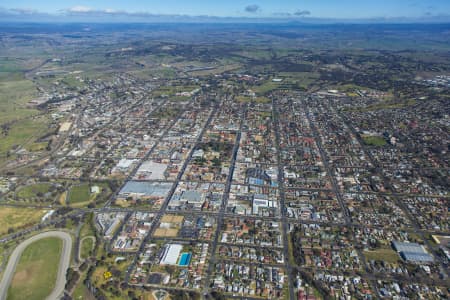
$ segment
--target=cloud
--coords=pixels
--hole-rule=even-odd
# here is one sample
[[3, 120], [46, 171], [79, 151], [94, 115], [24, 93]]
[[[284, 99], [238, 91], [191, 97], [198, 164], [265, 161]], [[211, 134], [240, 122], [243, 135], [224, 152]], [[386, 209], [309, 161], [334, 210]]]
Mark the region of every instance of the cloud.
[[302, 17], [311, 15], [311, 12], [307, 10], [297, 10], [294, 14], [295, 16]]
[[122, 11], [116, 10], [108, 8], [104, 10], [104, 13], [109, 14], [120, 14], [125, 12]]
[[14, 8], [9, 10], [10, 12], [22, 15], [30, 15], [39, 14], [39, 12], [37, 10], [29, 8]]
[[249, 5], [245, 7], [245, 11], [249, 13], [255, 13], [259, 11], [260, 9], [261, 8], [257, 5], [253, 4], [254, 5]]
[[141, 17], [152, 16], [152, 14], [145, 12], [129, 12], [121, 10], [117, 10], [109, 8], [103, 9], [94, 9], [90, 7], [84, 6], [76, 6], [68, 9], [64, 9], [59, 12], [66, 15], [77, 16], [83, 16], [87, 17], [92, 16], [119, 16], [130, 17], [128, 16]]
[[53, 16], [54, 15], [48, 14], [50, 13], [41, 12], [35, 9], [29, 8], [6, 8], [0, 7], [0, 19], [4, 18], [5, 20], [10, 19], [21, 19], [28, 20], [36, 18], [49, 18]]
[[277, 13], [273, 13], [272, 15], [278, 17], [288, 17], [292, 16], [292, 14], [288, 12], [275, 12]]
[[76, 6], [69, 8], [67, 11], [71, 13], [87, 13], [94, 12], [95, 10], [89, 7], [85, 6]]
[[428, 10], [423, 9], [422, 16], [413, 18], [409, 17], [373, 18], [350, 19], [328, 18], [319, 18], [311, 17], [311, 12], [307, 10], [298, 10], [292, 13], [286, 12], [274, 12], [268, 16], [260, 17], [261, 8], [257, 5], [249, 5], [244, 9], [251, 15], [236, 17], [205, 16], [191, 15], [167, 14], [159, 14], [143, 11], [133, 11], [117, 10], [109, 8], [93, 8], [86, 6], [76, 6], [60, 10], [52, 13], [39, 11], [33, 9], [23, 8], [5, 8], [0, 6], [0, 20], [7, 21], [26, 21], [47, 22], [51, 21], [64, 22], [121, 22], [125, 23], [136, 22], [150, 23], [155, 22], [161, 22], [165, 23], [176, 22], [234, 23], [239, 22], [245, 23], [249, 22], [276, 23], [289, 22], [295, 20], [305, 22], [321, 24], [344, 23], [371, 23], [375, 24], [382, 23], [450, 23], [450, 14], [437, 14], [436, 10], [433, 11], [431, 6]]

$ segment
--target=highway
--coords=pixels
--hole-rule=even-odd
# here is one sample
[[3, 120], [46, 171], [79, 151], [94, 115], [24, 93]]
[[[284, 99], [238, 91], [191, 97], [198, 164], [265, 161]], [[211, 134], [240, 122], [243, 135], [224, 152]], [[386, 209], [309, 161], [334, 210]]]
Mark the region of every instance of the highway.
[[69, 233], [59, 231], [49, 231], [34, 236], [24, 241], [16, 247], [10, 257], [1, 282], [0, 283], [0, 300], [6, 300], [8, 288], [12, 280], [17, 266], [24, 250], [32, 243], [45, 238], [55, 237], [63, 240], [63, 247], [58, 269], [57, 280], [54, 288], [50, 295], [45, 299], [50, 300], [58, 299], [63, 295], [66, 282], [66, 273], [70, 263], [72, 244], [72, 239]]

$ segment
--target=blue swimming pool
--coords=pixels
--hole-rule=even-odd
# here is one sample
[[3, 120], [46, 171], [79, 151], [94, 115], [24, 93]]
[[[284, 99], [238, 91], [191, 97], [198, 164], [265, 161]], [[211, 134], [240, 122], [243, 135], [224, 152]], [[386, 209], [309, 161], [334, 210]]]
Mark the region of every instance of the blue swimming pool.
[[191, 253], [182, 253], [178, 264], [180, 266], [188, 266], [190, 262], [191, 258]]

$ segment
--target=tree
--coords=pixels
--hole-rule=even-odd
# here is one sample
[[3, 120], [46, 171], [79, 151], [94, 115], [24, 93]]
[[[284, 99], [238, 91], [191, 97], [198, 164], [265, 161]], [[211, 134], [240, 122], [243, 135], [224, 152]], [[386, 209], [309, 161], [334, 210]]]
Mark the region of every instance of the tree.
[[220, 167], [221, 165], [221, 161], [218, 157], [214, 157], [214, 159], [212, 161], [213, 166], [216, 167]]
[[224, 295], [223, 294], [216, 291], [212, 291], [214, 292], [211, 292], [211, 295], [212, 299], [219, 300], [224, 300], [226, 299]]

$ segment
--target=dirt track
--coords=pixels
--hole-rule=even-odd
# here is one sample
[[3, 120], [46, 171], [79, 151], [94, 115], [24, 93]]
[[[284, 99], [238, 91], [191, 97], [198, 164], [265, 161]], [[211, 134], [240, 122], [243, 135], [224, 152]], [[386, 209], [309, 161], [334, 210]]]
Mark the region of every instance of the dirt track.
[[10, 257], [1, 282], [0, 283], [0, 300], [6, 300], [8, 290], [14, 275], [16, 267], [24, 250], [32, 243], [44, 238], [55, 237], [63, 240], [63, 246], [58, 271], [57, 278], [54, 289], [46, 299], [51, 300], [59, 299], [63, 294], [66, 282], [66, 273], [70, 263], [72, 244], [72, 239], [69, 233], [58, 231], [51, 231], [49, 232], [45, 232], [34, 236], [24, 241], [16, 247]]

